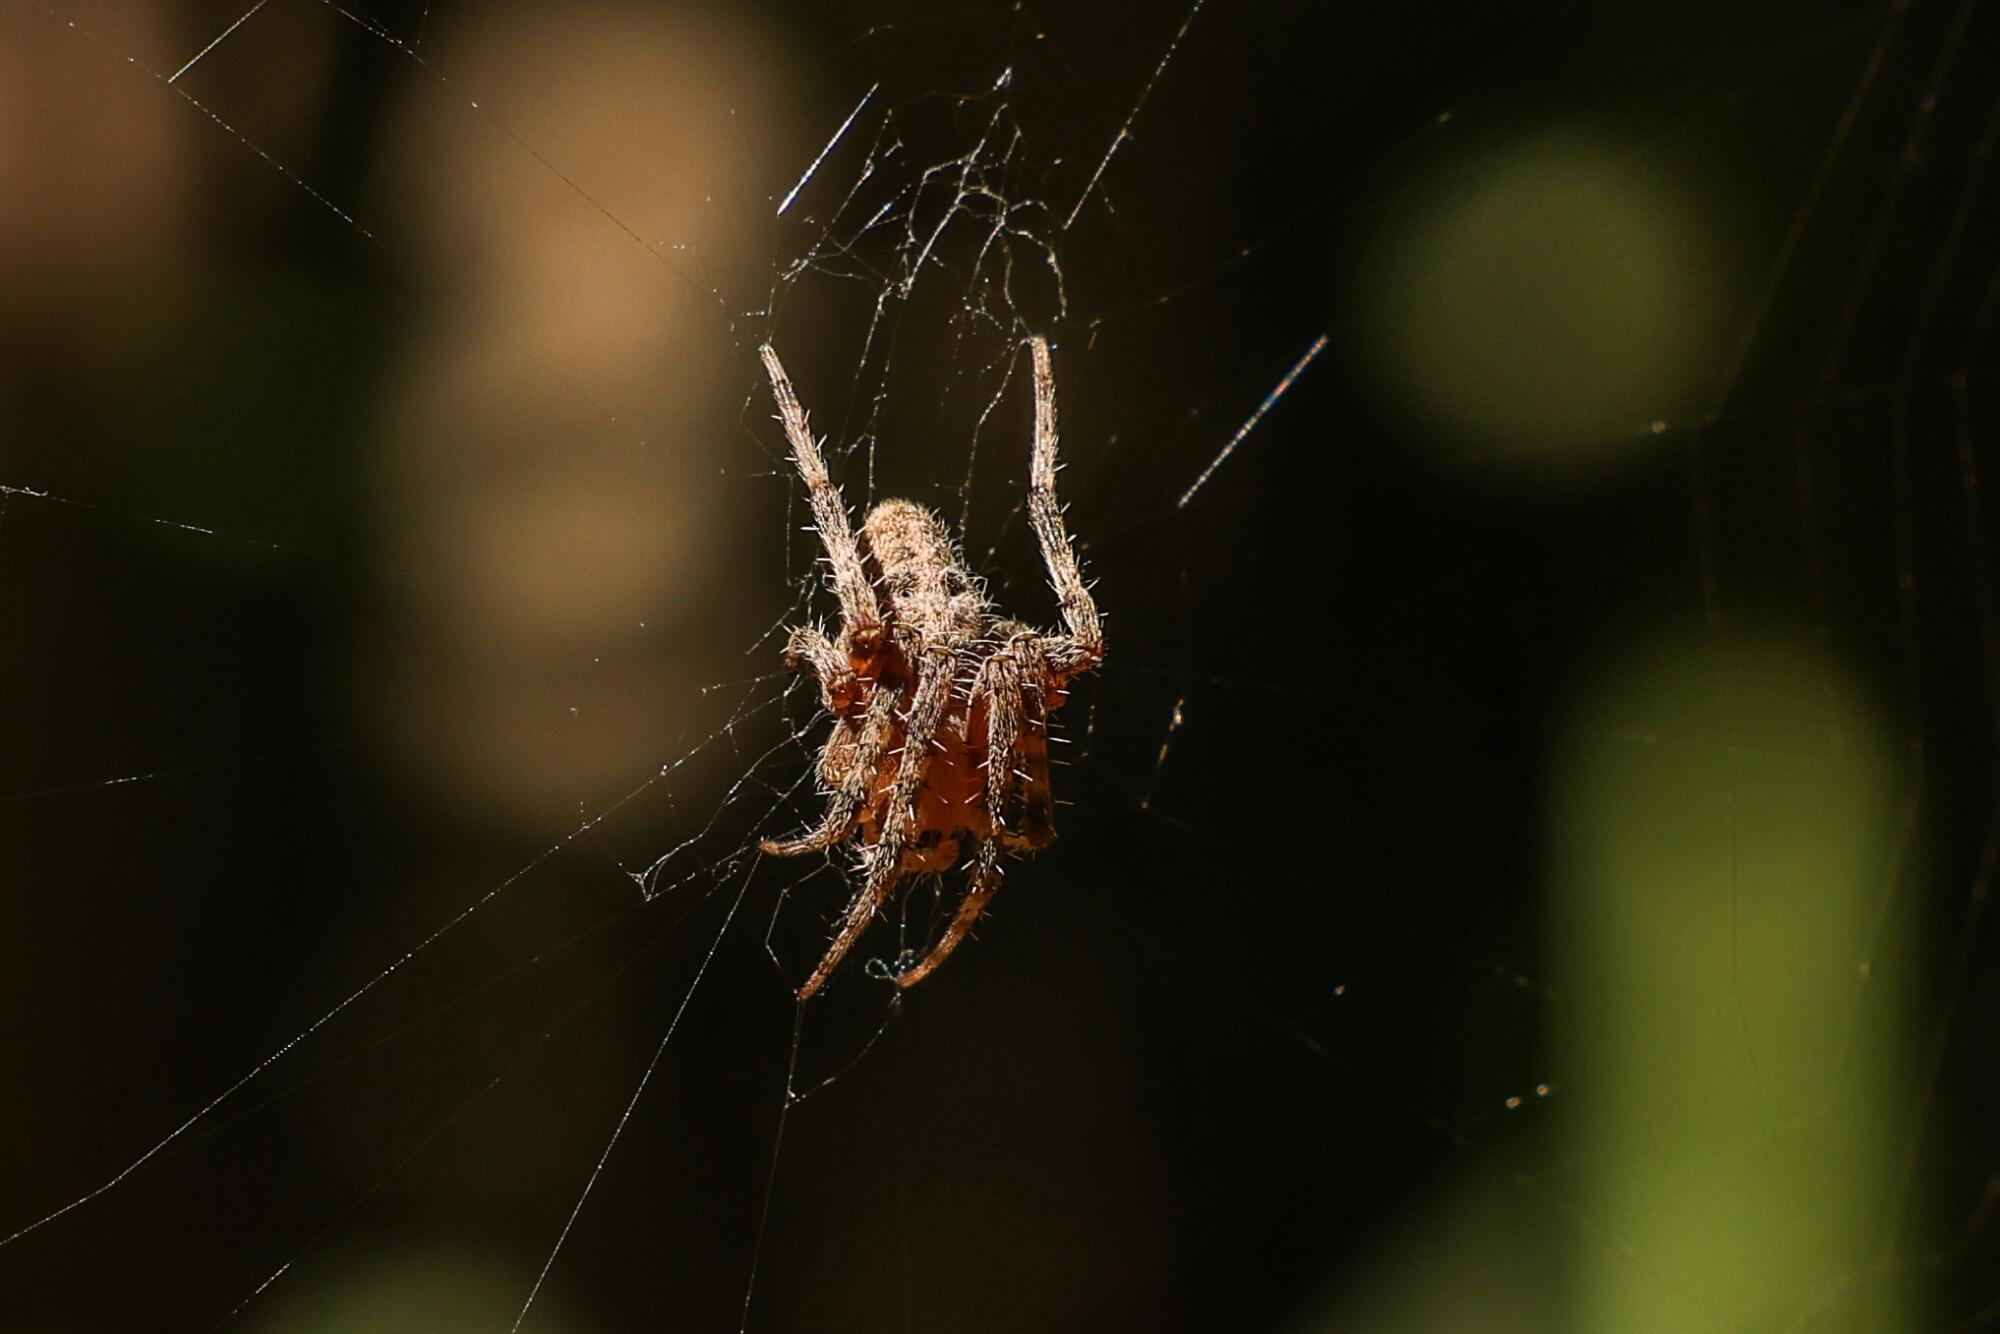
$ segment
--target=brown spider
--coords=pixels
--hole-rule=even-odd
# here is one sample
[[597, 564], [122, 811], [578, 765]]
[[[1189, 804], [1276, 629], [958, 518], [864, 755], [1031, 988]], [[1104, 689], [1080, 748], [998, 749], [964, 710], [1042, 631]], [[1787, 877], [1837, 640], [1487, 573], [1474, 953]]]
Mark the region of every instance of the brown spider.
[[977, 843], [969, 887], [948, 928], [926, 957], [894, 974], [899, 986], [910, 987], [934, 971], [966, 936], [999, 886], [1001, 852], [1038, 850], [1053, 839], [1047, 719], [1066, 700], [1068, 681], [1102, 663], [1103, 641], [1099, 618], [1054, 499], [1057, 439], [1054, 381], [1048, 344], [1040, 337], [1030, 340], [1034, 377], [1034, 428], [1028, 510], [1069, 633], [1049, 635], [997, 615], [936, 514], [908, 500], [884, 500], [869, 511], [857, 536], [777, 353], [767, 344], [760, 349], [794, 461], [807, 487], [843, 619], [833, 639], [810, 623], [791, 630], [785, 655], [789, 667], [811, 666], [834, 724], [817, 766], [830, 800], [820, 824], [796, 838], [761, 842], [764, 852], [788, 857], [828, 849], [856, 834], [863, 882], [822, 960], [796, 994], [804, 1001], [822, 986], [859, 939], [904, 873], [948, 871], [958, 860], [961, 833]]

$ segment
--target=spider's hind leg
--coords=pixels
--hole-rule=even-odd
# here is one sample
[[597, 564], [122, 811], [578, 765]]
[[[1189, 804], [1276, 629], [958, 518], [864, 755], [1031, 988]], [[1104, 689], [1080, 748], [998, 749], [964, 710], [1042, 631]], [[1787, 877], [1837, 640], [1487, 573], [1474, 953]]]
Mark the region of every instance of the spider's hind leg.
[[[905, 850], [920, 836], [916, 826], [916, 807], [926, 774], [931, 746], [945, 714], [951, 683], [950, 656], [941, 646], [922, 663], [906, 720], [903, 747], [883, 814], [879, 841], [865, 849], [866, 881], [849, 906], [842, 926], [809, 979], [797, 992], [801, 1001], [809, 998], [823, 985], [861, 937], [905, 869]], [[878, 691], [876, 699], [889, 701], [889, 719], [895, 718], [893, 691]], [[871, 779], [876, 768], [872, 762], [866, 769]]]
[[999, 861], [999, 846], [991, 841], [981, 841], [971, 884], [944, 934], [921, 961], [896, 974], [895, 980], [900, 988], [915, 986], [941, 965], [967, 936], [1000, 886], [1003, 873]]
[[[836, 788], [819, 825], [788, 840], [765, 839], [759, 842], [759, 849], [770, 856], [794, 856], [827, 850], [841, 842], [851, 833], [872, 789], [873, 780], [895, 724], [897, 699], [892, 691], [877, 691], [847, 760], [841, 765], [843, 780]], [[828, 743], [829, 749], [838, 744], [839, 731]]]
[[896, 879], [900, 850], [888, 844], [878, 844], [865, 850], [867, 876], [863, 886], [850, 902], [840, 929], [808, 980], [799, 989], [796, 996], [802, 1001], [808, 999], [824, 984], [865, 932], [888, 895]]
[[1005, 817], [1020, 804], [1020, 781], [1015, 774], [1022, 741], [1023, 677], [1014, 650], [1004, 650], [987, 661], [974, 695], [984, 699], [987, 723], [984, 798], [989, 827], [980, 841], [970, 885], [945, 932], [924, 959], [896, 975], [896, 982], [904, 989], [915, 985], [940, 966], [969, 934], [1002, 882], [1001, 839], [1008, 835]]

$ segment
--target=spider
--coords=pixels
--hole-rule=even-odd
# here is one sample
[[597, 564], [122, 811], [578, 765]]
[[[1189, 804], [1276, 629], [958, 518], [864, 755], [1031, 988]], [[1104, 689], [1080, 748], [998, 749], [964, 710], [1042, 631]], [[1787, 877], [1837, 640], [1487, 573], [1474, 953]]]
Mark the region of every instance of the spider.
[[965, 938], [1000, 885], [1002, 852], [1031, 852], [1054, 839], [1048, 752], [1048, 718], [1064, 703], [1070, 680], [1099, 666], [1104, 655], [1101, 623], [1055, 500], [1057, 435], [1054, 379], [1047, 340], [1032, 338], [1034, 426], [1027, 509], [1068, 633], [1045, 633], [997, 614], [937, 514], [909, 500], [883, 500], [868, 512], [857, 535], [777, 353], [767, 343], [760, 350], [793, 459], [806, 486], [842, 621], [831, 639], [817, 624], [798, 625], [788, 634], [786, 665], [815, 672], [823, 706], [836, 719], [817, 766], [830, 800], [819, 825], [791, 839], [762, 841], [763, 851], [782, 857], [824, 851], [855, 837], [862, 882], [824, 956], [796, 994], [802, 1002], [819, 990], [858, 941], [904, 874], [944, 872], [957, 864], [962, 837], [974, 842], [969, 884], [952, 921], [925, 957], [893, 973], [904, 989], [928, 977]]

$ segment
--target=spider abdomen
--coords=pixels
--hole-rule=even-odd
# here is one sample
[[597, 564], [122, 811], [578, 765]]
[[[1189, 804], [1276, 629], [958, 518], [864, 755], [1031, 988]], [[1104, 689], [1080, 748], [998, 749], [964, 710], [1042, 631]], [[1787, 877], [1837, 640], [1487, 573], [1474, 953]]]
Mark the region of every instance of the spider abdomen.
[[[1013, 766], [1018, 772], [997, 828], [984, 798], [987, 790], [989, 700], [983, 696], [950, 712], [930, 742], [924, 782], [918, 793], [900, 866], [909, 871], [943, 871], [955, 864], [962, 834], [1018, 852], [1031, 852], [1047, 845], [1054, 837], [1052, 792], [1047, 744], [1039, 729], [1017, 742]], [[863, 845], [879, 844], [890, 815], [895, 769], [885, 765], [876, 773], [855, 824]], [[830, 738], [821, 758], [821, 776], [830, 786], [853, 768], [858, 734], [843, 726]], [[892, 755], [908, 742], [907, 727], [899, 723], [890, 736], [889, 749]]]

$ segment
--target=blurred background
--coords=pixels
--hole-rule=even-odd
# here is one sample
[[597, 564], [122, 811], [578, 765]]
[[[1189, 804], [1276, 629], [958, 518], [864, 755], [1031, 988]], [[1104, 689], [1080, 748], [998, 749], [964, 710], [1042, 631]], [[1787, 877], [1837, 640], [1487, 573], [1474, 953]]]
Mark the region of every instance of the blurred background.
[[[1985, 903], [2000, 838], [2000, 626], [1983, 481], [1995, 464], [2000, 15], [1973, 4], [1194, 6], [215, 4], [0, 4], [0, 1330], [476, 1330], [531, 1329], [1962, 1330], [2000, 1325], [1997, 934]], [[859, 958], [807, 1008], [792, 1002], [848, 892], [839, 867], [759, 860], [754, 842], [815, 816], [816, 699], [781, 670], [784, 627], [832, 612], [755, 350], [782, 351], [851, 505], [908, 494], [943, 514], [1009, 614], [1057, 619], [1022, 511], [1029, 421], [1021, 339], [1055, 341], [1070, 522], [1108, 619], [1106, 669], [1065, 707], [1057, 845], [1013, 874], [973, 943], [900, 1003]], [[935, 930], [961, 882], [910, 887], [857, 954], [884, 958]]]

